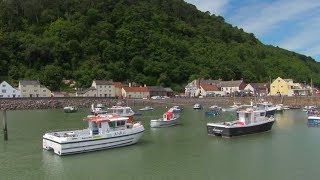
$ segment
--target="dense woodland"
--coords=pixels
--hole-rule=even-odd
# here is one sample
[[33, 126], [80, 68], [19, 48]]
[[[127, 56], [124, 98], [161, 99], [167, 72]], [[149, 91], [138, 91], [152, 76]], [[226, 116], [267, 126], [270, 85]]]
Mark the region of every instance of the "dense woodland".
[[315, 85], [320, 85], [320, 64], [310, 57], [276, 47], [262, 44], [253, 34], [244, 32], [241, 28], [235, 27], [225, 22], [223, 17], [205, 12], [198, 11], [195, 6], [187, 3], [182, 0], [0, 0], [0, 80], [38, 79], [52, 90], [60, 90], [64, 88], [61, 83], [61, 79], [72, 79], [76, 81], [78, 87], [89, 87], [93, 79], [112, 79], [116, 81], [123, 81], [127, 80], [149, 85], [159, 85], [168, 86], [176, 90], [182, 90], [186, 83], [196, 78], [205, 78], [229, 80], [242, 78], [247, 82], [268, 82], [270, 78], [275, 78], [279, 76], [283, 78], [292, 78], [297, 82], [309, 82], [312, 77]]

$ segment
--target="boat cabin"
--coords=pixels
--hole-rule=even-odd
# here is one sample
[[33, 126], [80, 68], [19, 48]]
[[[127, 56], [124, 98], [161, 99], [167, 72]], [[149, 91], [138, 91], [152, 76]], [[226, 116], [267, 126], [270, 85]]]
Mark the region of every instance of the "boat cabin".
[[127, 120], [129, 119], [128, 117], [124, 117], [118, 116], [109, 115], [107, 116], [93, 116], [85, 118], [84, 121], [88, 121], [88, 128], [90, 132], [90, 135], [106, 134], [107, 133], [110, 131], [116, 130], [127, 129]]
[[255, 110], [249, 109], [247, 110], [241, 110], [237, 112], [238, 120], [237, 124], [240, 125], [247, 125], [257, 123], [265, 120], [266, 112], [267, 111], [261, 110]]
[[175, 118], [175, 114], [172, 112], [165, 112], [163, 115], [163, 120], [165, 121], [169, 121]]

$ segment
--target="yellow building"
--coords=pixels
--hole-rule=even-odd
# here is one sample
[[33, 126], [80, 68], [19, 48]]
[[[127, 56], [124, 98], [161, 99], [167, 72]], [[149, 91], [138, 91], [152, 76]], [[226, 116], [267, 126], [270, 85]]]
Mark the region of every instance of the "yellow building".
[[294, 85], [293, 80], [291, 79], [283, 79], [279, 77], [273, 81], [270, 86], [270, 95], [288, 95], [292, 94], [292, 89]]

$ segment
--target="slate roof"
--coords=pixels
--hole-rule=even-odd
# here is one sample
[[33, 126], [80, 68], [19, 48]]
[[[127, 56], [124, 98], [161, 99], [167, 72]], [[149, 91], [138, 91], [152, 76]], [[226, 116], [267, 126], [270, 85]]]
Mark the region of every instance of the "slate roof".
[[96, 88], [95, 87], [91, 87], [82, 91], [78, 91], [77, 94], [86, 94], [84, 93], [88, 92], [92, 90], [96, 90]]
[[21, 80], [18, 82], [22, 85], [40, 85], [40, 82], [37, 80]]
[[150, 92], [166, 92], [166, 91], [163, 87], [159, 86], [149, 86], [146, 88], [148, 88]]
[[166, 92], [172, 92], [174, 91], [170, 88], [164, 88]]
[[221, 81], [221, 87], [239, 87], [240, 85], [243, 81], [244, 80], [236, 80], [234, 81]]
[[114, 85], [114, 84], [112, 80], [106, 81], [108, 80], [94, 80], [96, 83], [96, 85]]
[[250, 83], [253, 88], [258, 89], [262, 89], [269, 88], [269, 83]]

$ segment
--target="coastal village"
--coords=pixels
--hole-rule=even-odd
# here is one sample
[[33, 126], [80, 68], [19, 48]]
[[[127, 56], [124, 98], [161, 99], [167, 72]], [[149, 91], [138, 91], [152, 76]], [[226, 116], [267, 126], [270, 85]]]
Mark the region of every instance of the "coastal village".
[[0, 98], [23, 98], [46, 97], [106, 97], [111, 98], [120, 97], [130, 99], [157, 99], [173, 97], [197, 97], [201, 98], [208, 97], [229, 97], [236, 96], [234, 97], [253, 96], [261, 97], [268, 96], [305, 96], [319, 93], [318, 89], [309, 84], [298, 82], [294, 82], [293, 79], [285, 79], [278, 77], [270, 83], [267, 82], [263, 83], [247, 83], [243, 80], [233, 80], [229, 81], [205, 79], [196, 79], [186, 85], [184, 93], [178, 92], [174, 92], [170, 87], [152, 86], [142, 85], [135, 83], [131, 83], [115, 82], [111, 80], [93, 80], [91, 87], [84, 89], [79, 89], [74, 93], [58, 92], [52, 91], [43, 85], [37, 80], [20, 80], [18, 87], [14, 87], [5, 81], [0, 84]]

